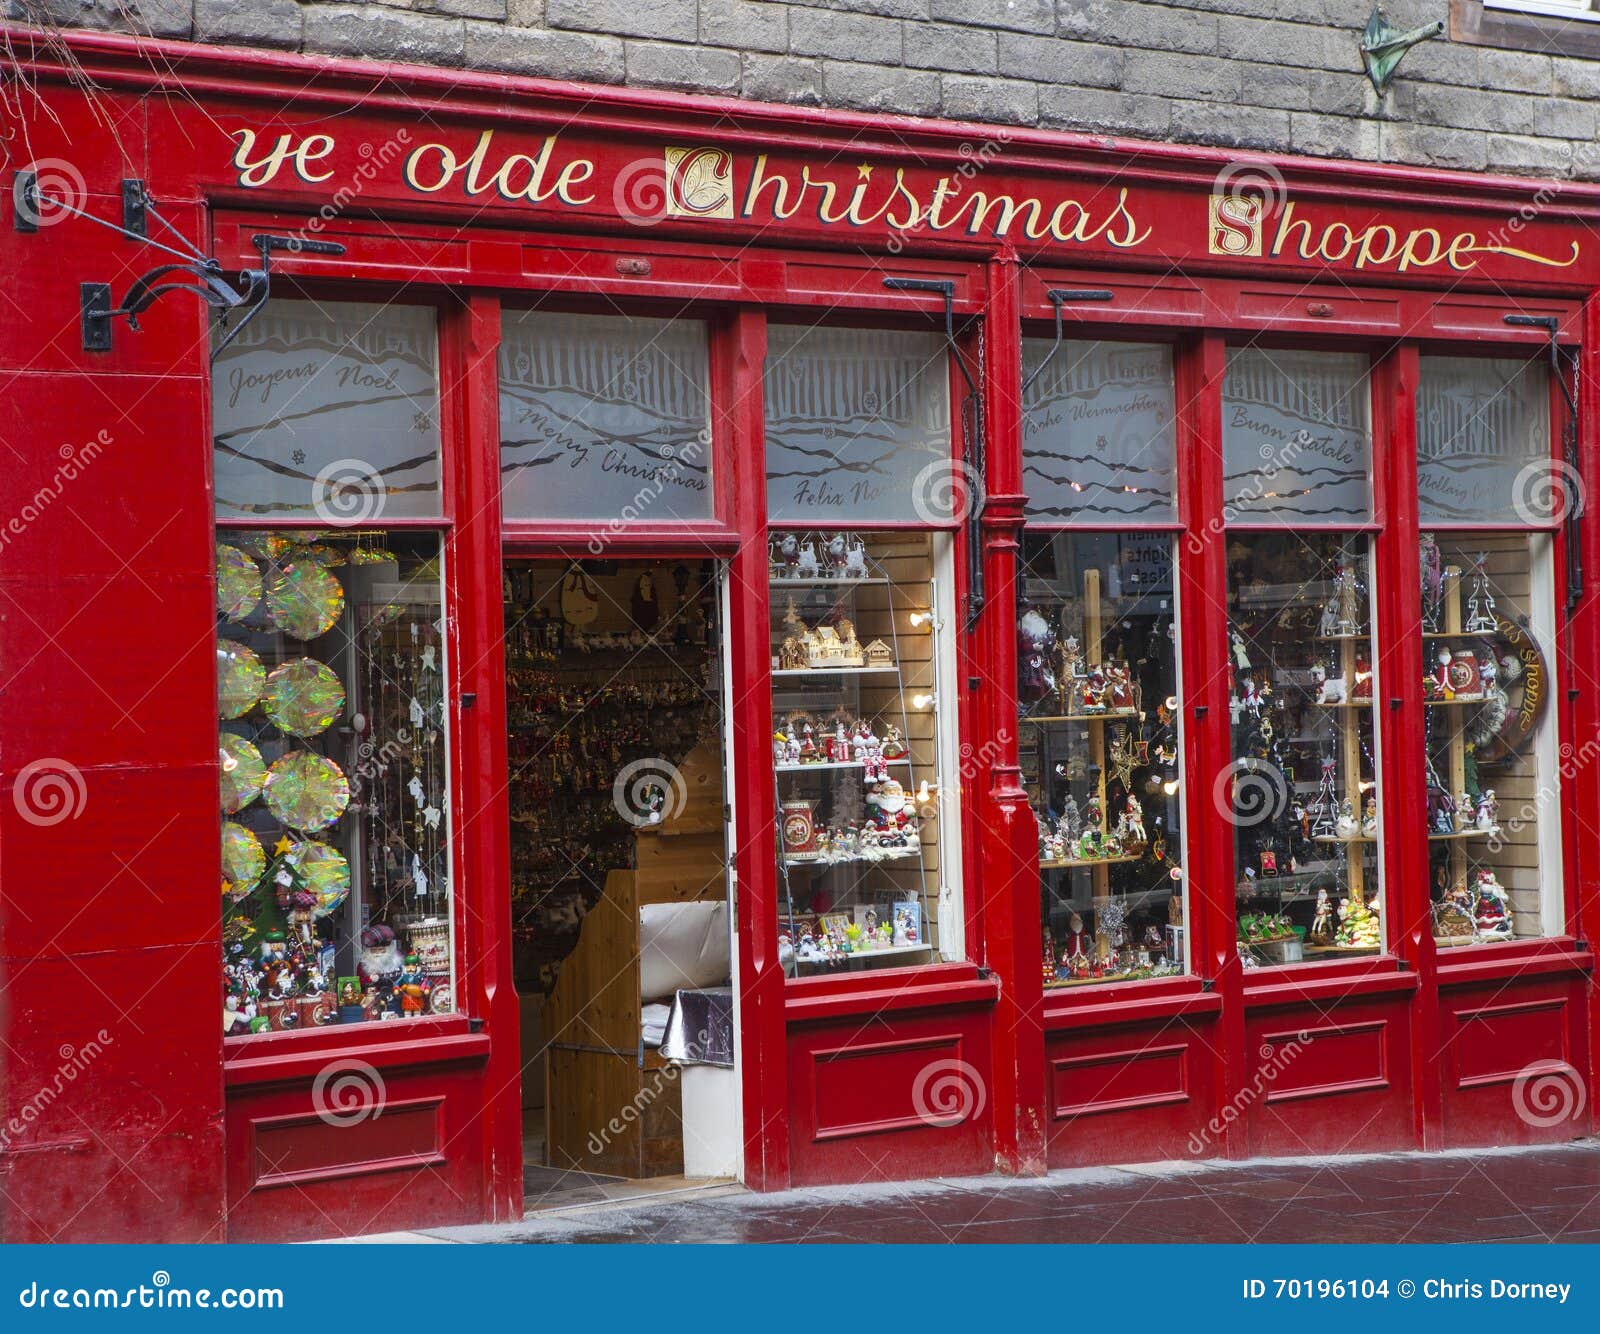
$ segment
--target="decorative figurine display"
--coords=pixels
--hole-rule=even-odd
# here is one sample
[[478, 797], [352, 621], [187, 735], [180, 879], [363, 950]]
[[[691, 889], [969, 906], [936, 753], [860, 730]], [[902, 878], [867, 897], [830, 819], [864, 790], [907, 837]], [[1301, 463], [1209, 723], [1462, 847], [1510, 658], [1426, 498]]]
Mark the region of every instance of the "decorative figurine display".
[[1513, 938], [1514, 933], [1508, 893], [1500, 884], [1492, 870], [1486, 868], [1477, 870], [1474, 879], [1474, 921], [1477, 934], [1480, 939], [1491, 941], [1508, 940]]
[[1325, 886], [1318, 890], [1313, 919], [1307, 934], [1308, 943], [1320, 946], [1331, 946], [1334, 942], [1337, 928], [1334, 916], [1334, 910]]

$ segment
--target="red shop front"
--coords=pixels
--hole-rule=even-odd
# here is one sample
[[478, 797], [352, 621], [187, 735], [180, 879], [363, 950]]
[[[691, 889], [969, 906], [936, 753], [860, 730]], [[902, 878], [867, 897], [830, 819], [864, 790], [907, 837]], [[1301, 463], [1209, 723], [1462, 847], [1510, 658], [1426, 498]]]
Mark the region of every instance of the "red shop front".
[[4, 221], [7, 514], [0, 586], [6, 1142], [0, 1146], [6, 1239], [295, 1239], [519, 1217], [569, 1168], [625, 1179], [739, 1179], [752, 1189], [1152, 1160], [1482, 1145], [1580, 1137], [1593, 1129], [1592, 881], [1581, 862], [1596, 825], [1594, 539], [1581, 499], [1595, 479], [1595, 189], [1286, 159], [171, 45], [70, 38], [94, 92], [39, 50]]

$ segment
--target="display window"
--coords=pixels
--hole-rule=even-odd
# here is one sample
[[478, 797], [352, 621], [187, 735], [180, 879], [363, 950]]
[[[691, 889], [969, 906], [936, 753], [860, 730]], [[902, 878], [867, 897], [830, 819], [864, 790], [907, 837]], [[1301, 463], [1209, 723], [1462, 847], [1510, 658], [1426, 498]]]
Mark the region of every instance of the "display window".
[[1238, 952], [1247, 968], [1377, 954], [1385, 949], [1381, 878], [1382, 803], [1379, 782], [1371, 536], [1333, 528], [1368, 520], [1373, 513], [1370, 370], [1365, 354], [1257, 348], [1230, 348], [1222, 392], [1231, 756], [1212, 793], [1233, 834]]
[[1043, 980], [1046, 989], [1180, 973], [1187, 967], [1177, 640], [1179, 617], [1175, 581], [1176, 427], [1173, 350], [1165, 344], [1024, 339], [1023, 471], [1027, 520], [1018, 579], [1018, 757], [1038, 828]]
[[527, 310], [505, 312], [499, 356], [502, 508], [507, 521], [605, 521], [619, 525], [703, 521], [714, 518], [709, 397], [709, 332], [704, 321]]
[[[960, 499], [951, 456], [948, 353], [943, 338], [920, 333], [773, 326], [765, 374], [769, 518], [769, 588], [775, 801], [779, 821], [780, 957], [792, 977], [961, 958], [959, 791], [953, 780], [955, 735], [953, 534], [948, 527]], [[906, 526], [885, 530], [836, 525], [867, 515]]]
[[217, 652], [220, 729], [224, 1030], [227, 1036], [450, 1013], [454, 1006], [445, 689], [447, 675], [439, 541], [437, 535], [222, 529], [217, 543]]
[[[270, 300], [233, 338], [219, 333], [212, 388], [217, 513], [217, 652], [222, 865], [223, 1031], [229, 1036], [444, 1014], [455, 1011], [442, 533], [380, 525], [441, 516], [437, 311], [431, 307], [295, 298]], [[247, 515], [257, 526], [227, 526]]]
[[1424, 522], [1495, 524], [1494, 528], [1424, 527], [1420, 556], [1427, 834], [1434, 937], [1442, 947], [1462, 947], [1557, 934], [1565, 929], [1560, 832], [1562, 789], [1554, 698], [1556, 575], [1553, 533], [1545, 527], [1572, 500], [1550, 455], [1550, 375], [1544, 363], [1500, 358], [1423, 357], [1416, 414], [1419, 490]]

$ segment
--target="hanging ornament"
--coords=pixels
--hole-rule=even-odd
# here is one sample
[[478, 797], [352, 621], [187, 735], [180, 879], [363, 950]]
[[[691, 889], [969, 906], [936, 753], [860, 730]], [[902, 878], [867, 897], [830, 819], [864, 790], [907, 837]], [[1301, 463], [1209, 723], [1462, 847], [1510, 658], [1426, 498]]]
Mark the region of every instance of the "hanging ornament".
[[431, 829], [438, 829], [442, 813], [440, 809], [431, 805], [423, 807], [422, 816], [427, 827]]
[[267, 611], [274, 625], [293, 637], [305, 641], [314, 640], [327, 632], [339, 618], [344, 604], [344, 591], [337, 578], [313, 562], [302, 561], [283, 564], [269, 580], [266, 590]]
[[599, 615], [599, 593], [586, 572], [579, 565], [573, 565], [563, 579], [560, 604], [563, 620], [569, 625], [580, 628], [591, 625]]
[[326, 730], [341, 713], [345, 704], [345, 692], [335, 673], [326, 665], [310, 658], [300, 658], [281, 664], [267, 677], [263, 706], [267, 717], [283, 732], [296, 737], [313, 737]]
[[218, 713], [222, 720], [236, 719], [249, 712], [261, 697], [266, 681], [266, 672], [257, 654], [247, 645], [226, 639], [217, 642]]
[[421, 897], [427, 895], [429, 888], [429, 881], [421, 862], [420, 856], [412, 854], [411, 873], [416, 896]]
[[238, 547], [226, 544], [218, 544], [216, 549], [217, 565], [217, 612], [230, 622], [238, 622], [248, 616], [260, 603], [263, 589], [260, 569], [255, 559]]
[[647, 571], [640, 574], [631, 598], [630, 613], [633, 624], [646, 635], [654, 630], [659, 621], [660, 609], [652, 575]]
[[265, 869], [266, 855], [255, 832], [232, 820], [221, 823], [221, 861], [225, 892], [238, 897], [255, 887]]
[[1487, 552], [1479, 552], [1474, 558], [1473, 572], [1467, 607], [1468, 615], [1463, 629], [1465, 634], [1483, 634], [1492, 633], [1496, 630], [1498, 621], [1495, 603], [1486, 569]]
[[231, 733], [222, 733], [219, 738], [221, 811], [228, 814], [236, 813], [255, 800], [261, 794], [268, 770], [257, 746], [244, 738]]
[[231, 534], [232, 543], [250, 555], [264, 560], [275, 560], [286, 552], [291, 544], [288, 537], [279, 533], [259, 532]]
[[349, 803], [349, 784], [342, 770], [332, 760], [308, 751], [293, 751], [276, 761], [269, 770], [264, 786], [265, 802], [276, 818], [293, 829], [311, 832], [331, 826], [341, 817]]
[[318, 840], [309, 840], [295, 846], [287, 858], [299, 872], [305, 889], [316, 897], [314, 916], [318, 918], [326, 917], [342, 905], [348, 895], [351, 883], [349, 863], [341, 853], [328, 844]]

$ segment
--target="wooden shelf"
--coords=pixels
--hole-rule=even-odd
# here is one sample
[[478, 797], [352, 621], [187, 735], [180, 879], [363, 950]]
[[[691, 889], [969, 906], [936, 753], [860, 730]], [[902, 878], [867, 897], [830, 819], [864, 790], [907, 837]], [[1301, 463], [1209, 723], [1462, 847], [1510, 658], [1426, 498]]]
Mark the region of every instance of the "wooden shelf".
[[1371, 709], [1373, 702], [1371, 697], [1335, 702], [1323, 702], [1312, 698], [1309, 703], [1319, 708], [1328, 709]]
[[931, 944], [923, 942], [897, 946], [892, 945], [839, 954], [823, 959], [800, 960], [796, 955], [795, 961], [801, 968], [822, 967], [829, 967], [856, 961], [913, 953], [928, 952], [934, 948]]
[[785, 857], [782, 862], [786, 868], [809, 868], [814, 867], [829, 868], [845, 866], [868, 865], [912, 859], [921, 856], [921, 845], [897, 850], [892, 853], [877, 857], [855, 856], [847, 858], [799, 857]]
[[1369, 635], [1363, 632], [1348, 634], [1318, 635], [1313, 637], [1316, 642], [1363, 642], [1369, 639]]
[[1073, 714], [1024, 716], [1019, 720], [1024, 723], [1037, 725], [1079, 722], [1100, 722], [1110, 719], [1115, 719], [1137, 717], [1139, 710], [1130, 708], [1120, 708], [1092, 714]]
[[807, 588], [820, 587], [833, 588], [840, 587], [887, 586], [891, 581], [884, 577], [845, 578], [818, 576], [816, 577], [774, 577], [769, 579], [769, 586], [773, 588]]
[[1474, 829], [1445, 833], [1430, 833], [1428, 837], [1429, 841], [1442, 841], [1463, 840], [1479, 838], [1488, 838], [1498, 831], [1486, 831]]
[[893, 664], [884, 666], [836, 667], [825, 667], [790, 669], [772, 669], [771, 676], [775, 678], [788, 678], [813, 677], [833, 675], [862, 675], [866, 674], [899, 673], [899, 666]]
[[1487, 702], [1487, 696], [1481, 694], [1468, 696], [1459, 695], [1449, 699], [1424, 699], [1424, 707], [1446, 707], [1454, 705], [1475, 705]]
[[1335, 836], [1315, 836], [1309, 841], [1322, 844], [1376, 844], [1378, 840], [1377, 835]]
[[1142, 859], [1143, 853], [1138, 854], [1125, 854], [1107, 858], [1065, 859], [1054, 861], [1040, 860], [1039, 865], [1041, 870], [1049, 870], [1099, 866], [1135, 862]]
[[[830, 761], [792, 764], [775, 764], [775, 771], [779, 773], [798, 773], [818, 771], [832, 771], [852, 769], [859, 770], [865, 767], [862, 761]], [[909, 765], [911, 762], [908, 756], [891, 759], [886, 759], [884, 763], [891, 766]]]

